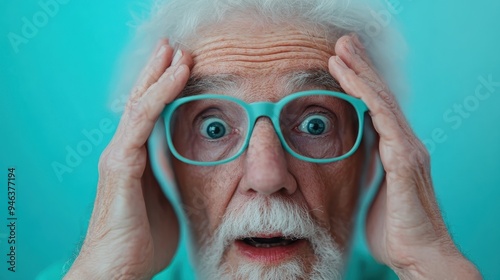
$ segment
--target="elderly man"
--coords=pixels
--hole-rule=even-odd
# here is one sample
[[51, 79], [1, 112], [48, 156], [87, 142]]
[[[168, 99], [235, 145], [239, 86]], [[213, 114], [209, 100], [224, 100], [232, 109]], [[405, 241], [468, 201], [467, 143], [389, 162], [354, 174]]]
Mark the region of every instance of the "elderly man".
[[[163, 38], [147, 65], [132, 93], [114, 138], [101, 156], [99, 167], [100, 175], [96, 200], [85, 243], [65, 279], [149, 279], [169, 265], [178, 245], [182, 214], [177, 213], [163, 192], [178, 191], [187, 212], [196, 256], [194, 265], [200, 279], [341, 279], [359, 196], [372, 179], [375, 154], [379, 154], [386, 175], [367, 216], [366, 227], [369, 244], [375, 258], [390, 267], [401, 279], [481, 279], [479, 272], [456, 248], [444, 224], [434, 196], [426, 150], [412, 132], [394, 98], [373, 66], [358, 36], [353, 33], [363, 22], [348, 4], [341, 1], [270, 1], [258, 0], [236, 1], [178, 1], [162, 6], [151, 23]], [[146, 144], [159, 118], [164, 127], [163, 144], [168, 143], [171, 161], [150, 162], [153, 153], [147, 154]], [[176, 190], [156, 181], [162, 175], [175, 180]], [[378, 136], [371, 142], [364, 137], [371, 129]], [[162, 171], [153, 176], [153, 169]]]

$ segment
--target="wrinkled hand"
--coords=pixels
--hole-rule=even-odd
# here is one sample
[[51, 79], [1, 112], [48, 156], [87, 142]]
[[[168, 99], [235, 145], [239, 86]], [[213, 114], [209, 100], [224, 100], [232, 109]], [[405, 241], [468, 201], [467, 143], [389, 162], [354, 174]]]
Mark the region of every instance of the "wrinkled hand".
[[163, 194], [150, 168], [145, 144], [153, 128], [165, 105], [175, 99], [184, 87], [188, 79], [192, 60], [187, 53], [182, 52], [182, 56], [176, 58], [166, 39], [162, 40], [155, 52], [143, 71], [132, 93], [114, 137], [101, 156], [99, 164], [99, 178], [97, 194], [85, 241], [79, 254], [65, 279], [148, 279], [168, 265], [177, 247], [179, 236], [179, 225], [172, 207]]
[[359, 40], [355, 35], [340, 37], [335, 47], [336, 56], [330, 57], [329, 64], [330, 72], [340, 83], [347, 94], [360, 98], [367, 104], [375, 130], [378, 134], [378, 151], [386, 174], [384, 180], [367, 216], [366, 227], [368, 241], [373, 255], [379, 261], [389, 266], [403, 279], [477, 279], [481, 278], [474, 266], [463, 257], [454, 244], [446, 228], [436, 201], [430, 174], [430, 160], [427, 150], [414, 134], [399, 107], [395, 98], [373, 67]]

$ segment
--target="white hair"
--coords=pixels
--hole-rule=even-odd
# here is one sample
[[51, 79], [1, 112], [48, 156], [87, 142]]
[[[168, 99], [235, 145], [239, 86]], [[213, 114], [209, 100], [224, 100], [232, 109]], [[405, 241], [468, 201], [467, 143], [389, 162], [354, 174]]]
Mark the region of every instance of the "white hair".
[[336, 0], [272, 0], [220, 0], [214, 1], [198, 0], [184, 1], [166, 1], [156, 1], [156, 12], [151, 21], [142, 27], [147, 32], [154, 30], [160, 28], [163, 35], [179, 42], [198, 35], [197, 32], [201, 26], [216, 25], [231, 15], [237, 13], [255, 17], [263, 23], [291, 23], [300, 24], [309, 23], [327, 28], [344, 29], [348, 31], [360, 30], [364, 25], [364, 19], [360, 16], [362, 12], [348, 1]]
[[[125, 53], [120, 69], [127, 69], [119, 73], [117, 90], [121, 96], [122, 104], [126, 99], [125, 94], [129, 92], [132, 85], [159, 38], [169, 38], [170, 44], [189, 50], [190, 46], [189, 42], [203, 35], [198, 33], [202, 27], [215, 26], [232, 15], [241, 14], [264, 24], [271, 23], [280, 23], [293, 24], [298, 28], [309, 28], [314, 27], [314, 31], [332, 40], [332, 44], [343, 34], [356, 33], [364, 44], [376, 67], [394, 92], [400, 97], [406, 92], [406, 78], [401, 70], [406, 52], [406, 46], [403, 39], [396, 30], [396, 22], [390, 18], [381, 23], [380, 18], [381, 11], [388, 15], [390, 9], [378, 0], [223, 0], [154, 0], [151, 11], [150, 18], [138, 26], [135, 38]], [[114, 99], [120, 98], [115, 95]]]

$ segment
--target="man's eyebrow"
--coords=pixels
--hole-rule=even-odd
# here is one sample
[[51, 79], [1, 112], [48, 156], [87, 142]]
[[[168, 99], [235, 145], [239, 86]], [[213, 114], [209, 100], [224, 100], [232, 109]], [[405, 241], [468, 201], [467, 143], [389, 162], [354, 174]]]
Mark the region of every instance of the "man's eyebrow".
[[191, 76], [188, 81], [180, 96], [182, 97], [196, 95], [204, 93], [217, 93], [221, 91], [237, 88], [240, 83], [241, 78], [237, 76], [230, 74], [217, 74], [215, 75]]
[[311, 87], [314, 88], [330, 90], [341, 92], [345, 92], [344, 91], [338, 82], [328, 71], [321, 69], [310, 69], [308, 70], [304, 70], [293, 72], [287, 75], [285, 83], [286, 92], [295, 92], [302, 89]]
[[[337, 80], [333, 78], [328, 71], [321, 69], [310, 69], [306, 70], [294, 71], [285, 76], [285, 92], [292, 93], [307, 88], [324, 89], [344, 92]], [[190, 77], [185, 87], [182, 91], [180, 97], [190, 96], [205, 93], [218, 93], [222, 91], [232, 91], [236, 90], [241, 86], [242, 78], [236, 75], [230, 74], [217, 74], [213, 75], [194, 75]]]

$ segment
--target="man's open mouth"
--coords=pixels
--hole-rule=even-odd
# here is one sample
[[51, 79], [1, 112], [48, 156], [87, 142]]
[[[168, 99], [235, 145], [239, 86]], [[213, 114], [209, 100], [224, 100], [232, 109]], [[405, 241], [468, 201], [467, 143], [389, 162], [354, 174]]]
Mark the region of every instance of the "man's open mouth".
[[240, 239], [240, 241], [241, 241], [248, 245], [258, 248], [270, 248], [280, 246], [285, 246], [290, 245], [296, 242], [301, 239], [284, 237], [278, 236], [280, 237], [272, 237], [268, 238], [258, 237], [251, 237]]
[[285, 236], [281, 234], [251, 234], [255, 236], [242, 237], [236, 240], [235, 245], [239, 252], [251, 260], [267, 264], [281, 262], [299, 254], [299, 250], [302, 250], [307, 243], [307, 239], [300, 238], [293, 236]]

